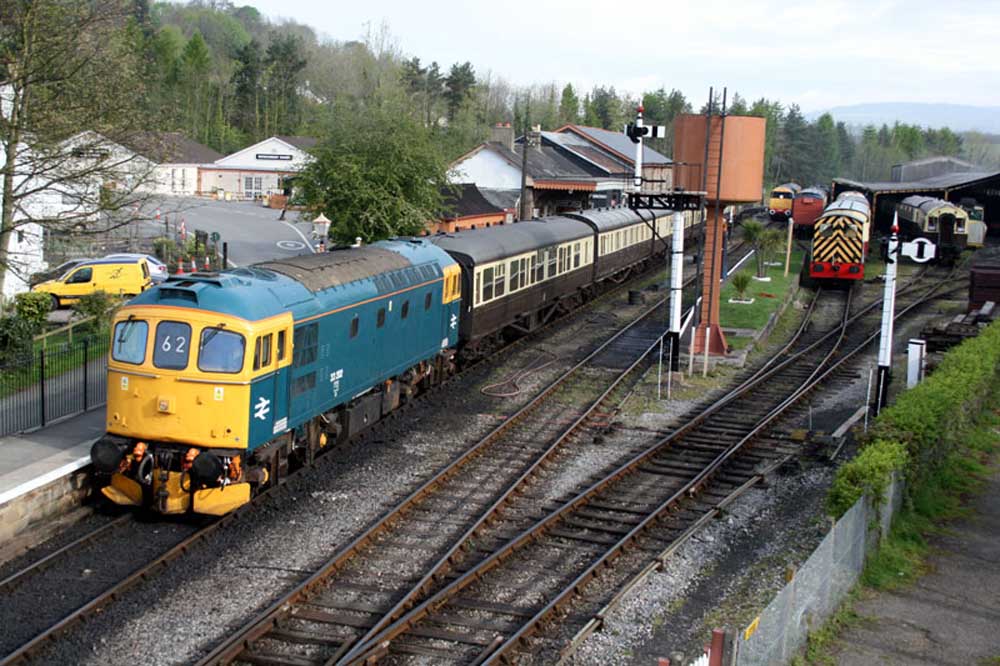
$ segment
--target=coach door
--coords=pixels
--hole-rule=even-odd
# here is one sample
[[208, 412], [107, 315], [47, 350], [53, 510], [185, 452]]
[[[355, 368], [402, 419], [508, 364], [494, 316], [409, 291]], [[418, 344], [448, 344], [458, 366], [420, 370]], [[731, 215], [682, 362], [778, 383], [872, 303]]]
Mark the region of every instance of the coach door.
[[947, 246], [954, 244], [955, 226], [955, 216], [951, 213], [942, 213], [939, 218], [939, 244]]

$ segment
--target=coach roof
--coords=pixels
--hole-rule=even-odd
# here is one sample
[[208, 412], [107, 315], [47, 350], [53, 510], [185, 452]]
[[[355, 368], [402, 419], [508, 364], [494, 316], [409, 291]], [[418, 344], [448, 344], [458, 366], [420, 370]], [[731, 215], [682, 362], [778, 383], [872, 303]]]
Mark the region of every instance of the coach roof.
[[572, 213], [567, 213], [566, 216], [574, 219], [578, 219], [587, 223], [600, 233], [612, 231], [644, 221], [648, 222], [672, 213], [662, 213], [658, 215], [651, 212], [640, 214], [630, 209], [622, 208], [612, 209], [593, 209]]
[[579, 221], [563, 217], [551, 217], [541, 221], [529, 221], [434, 236], [430, 240], [436, 245], [465, 263], [477, 265], [592, 236], [593, 232], [587, 225]]

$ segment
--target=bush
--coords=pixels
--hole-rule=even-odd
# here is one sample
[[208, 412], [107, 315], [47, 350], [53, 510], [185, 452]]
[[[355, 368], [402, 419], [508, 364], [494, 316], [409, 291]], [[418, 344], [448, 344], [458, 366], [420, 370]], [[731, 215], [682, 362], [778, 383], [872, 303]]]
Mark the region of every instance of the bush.
[[1000, 363], [1000, 321], [984, 329], [978, 337], [967, 340], [947, 353], [935, 372], [914, 388], [902, 393], [893, 405], [881, 413], [874, 423], [868, 439], [869, 443], [855, 459], [838, 470], [827, 504], [834, 516], [838, 516], [849, 508], [861, 493], [885, 486], [892, 469], [904, 470], [909, 489], [918, 488], [934, 475], [959, 451], [968, 447], [964, 439], [970, 431], [986, 400], [991, 395]]
[[18, 294], [15, 298], [14, 308], [16, 315], [30, 326], [33, 334], [40, 332], [46, 323], [48, 314], [52, 307], [52, 298], [50, 294], [43, 292], [26, 292]]
[[108, 330], [114, 310], [120, 305], [120, 300], [101, 290], [81, 297], [74, 306], [74, 310], [82, 317], [94, 317], [96, 324], [95, 328], [101, 332]]
[[159, 259], [165, 263], [169, 263], [176, 260], [177, 254], [177, 247], [175, 242], [171, 239], [163, 237], [153, 239], [153, 247], [154, 253]]
[[33, 348], [33, 333], [30, 324], [19, 316], [10, 316], [0, 317], [0, 366], [12, 366], [20, 363], [31, 356]]

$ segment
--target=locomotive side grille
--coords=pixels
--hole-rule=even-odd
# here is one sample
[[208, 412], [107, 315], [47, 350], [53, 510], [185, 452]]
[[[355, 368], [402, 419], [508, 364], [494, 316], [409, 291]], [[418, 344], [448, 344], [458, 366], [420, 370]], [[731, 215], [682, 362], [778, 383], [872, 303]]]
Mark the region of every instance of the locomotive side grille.
[[860, 263], [863, 258], [863, 239], [858, 227], [860, 226], [857, 222], [846, 217], [839, 216], [832, 219], [818, 221], [813, 244], [813, 261], [820, 262], [843, 263]]

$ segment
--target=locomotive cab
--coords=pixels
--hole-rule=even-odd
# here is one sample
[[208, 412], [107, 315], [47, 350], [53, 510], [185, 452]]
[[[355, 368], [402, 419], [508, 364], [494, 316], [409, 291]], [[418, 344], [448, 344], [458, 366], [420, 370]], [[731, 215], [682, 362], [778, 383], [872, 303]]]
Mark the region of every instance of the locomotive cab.
[[287, 313], [258, 323], [207, 311], [169, 307], [128, 306], [120, 310], [113, 324], [108, 376], [107, 436], [94, 445], [92, 455], [97, 471], [111, 474], [110, 484], [101, 490], [109, 500], [122, 505], [154, 504], [159, 512], [222, 514], [250, 500], [250, 484], [266, 481], [266, 470], [253, 470], [247, 460], [248, 449], [264, 427], [269, 439], [287, 417], [287, 376], [281, 370], [290, 364], [291, 315]]

